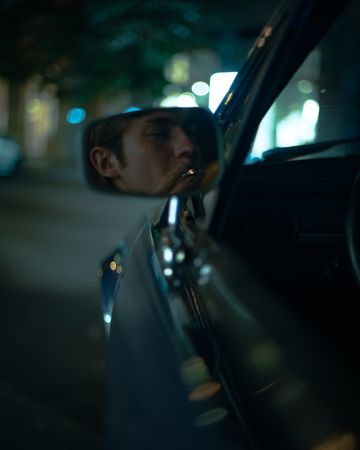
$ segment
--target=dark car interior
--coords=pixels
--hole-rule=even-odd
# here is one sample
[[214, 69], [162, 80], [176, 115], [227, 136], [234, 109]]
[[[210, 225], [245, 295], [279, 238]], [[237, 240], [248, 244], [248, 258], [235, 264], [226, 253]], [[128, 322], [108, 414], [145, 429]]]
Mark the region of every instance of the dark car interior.
[[[224, 235], [227, 243], [247, 257], [252, 264], [264, 275], [273, 288], [291, 300], [296, 309], [308, 319], [320, 324], [332, 337], [334, 329], [342, 329], [340, 338], [348, 342], [356, 342], [357, 328], [356, 301], [360, 293], [353, 273], [345, 231], [350, 195], [356, 176], [360, 169], [360, 158], [350, 157], [348, 158], [330, 158], [252, 165], [244, 167], [242, 180], [238, 187], [238, 203], [226, 225]], [[345, 328], [348, 335], [343, 334], [343, 326], [338, 326], [345, 321], [349, 325]]]

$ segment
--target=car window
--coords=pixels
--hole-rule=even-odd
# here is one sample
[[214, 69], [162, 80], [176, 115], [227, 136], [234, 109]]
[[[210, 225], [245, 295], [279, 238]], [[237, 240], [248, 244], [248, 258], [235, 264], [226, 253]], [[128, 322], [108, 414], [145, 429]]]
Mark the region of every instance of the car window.
[[[359, 21], [360, 17], [358, 5], [355, 0], [322, 39], [316, 48], [311, 52], [272, 105], [263, 119], [259, 127], [247, 163], [255, 162], [262, 158], [266, 160], [267, 151], [275, 148], [279, 149], [287, 148], [288, 152], [284, 158], [292, 157], [291, 149], [302, 145], [302, 154], [308, 157], [320, 156], [342, 156], [356, 151], [360, 146], [355, 144], [360, 135], [360, 55], [358, 48], [360, 33]], [[327, 146], [314, 145], [322, 142], [328, 142]], [[342, 142], [350, 138], [356, 142]]]

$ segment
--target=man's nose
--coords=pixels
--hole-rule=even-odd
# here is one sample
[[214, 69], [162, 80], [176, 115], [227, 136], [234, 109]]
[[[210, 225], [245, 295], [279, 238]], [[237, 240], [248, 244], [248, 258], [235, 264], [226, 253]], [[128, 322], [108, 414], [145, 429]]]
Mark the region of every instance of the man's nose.
[[174, 141], [174, 155], [179, 158], [185, 157], [189, 157], [196, 151], [196, 146], [193, 139], [188, 135], [186, 131], [181, 128], [176, 128], [173, 135]]

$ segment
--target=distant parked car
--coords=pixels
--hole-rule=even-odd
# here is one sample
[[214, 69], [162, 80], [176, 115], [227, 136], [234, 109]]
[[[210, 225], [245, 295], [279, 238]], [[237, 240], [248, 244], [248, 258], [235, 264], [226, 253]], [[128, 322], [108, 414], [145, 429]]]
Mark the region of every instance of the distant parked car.
[[0, 176], [10, 176], [15, 174], [19, 169], [23, 159], [23, 153], [21, 147], [17, 141], [11, 137], [7, 136], [2, 136], [0, 139]]

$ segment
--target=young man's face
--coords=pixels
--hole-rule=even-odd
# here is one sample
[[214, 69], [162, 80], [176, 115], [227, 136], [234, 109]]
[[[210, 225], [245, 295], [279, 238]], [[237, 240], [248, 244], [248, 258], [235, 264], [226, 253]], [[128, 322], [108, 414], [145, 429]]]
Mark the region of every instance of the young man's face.
[[125, 130], [122, 139], [122, 157], [124, 164], [119, 170], [119, 177], [114, 179], [114, 183], [121, 191], [130, 192], [140, 192], [152, 194], [173, 194], [182, 192], [192, 185], [197, 175], [188, 177], [183, 175], [190, 169], [198, 169], [199, 150], [196, 138], [195, 124], [179, 113], [174, 111], [158, 111], [134, 119]]

